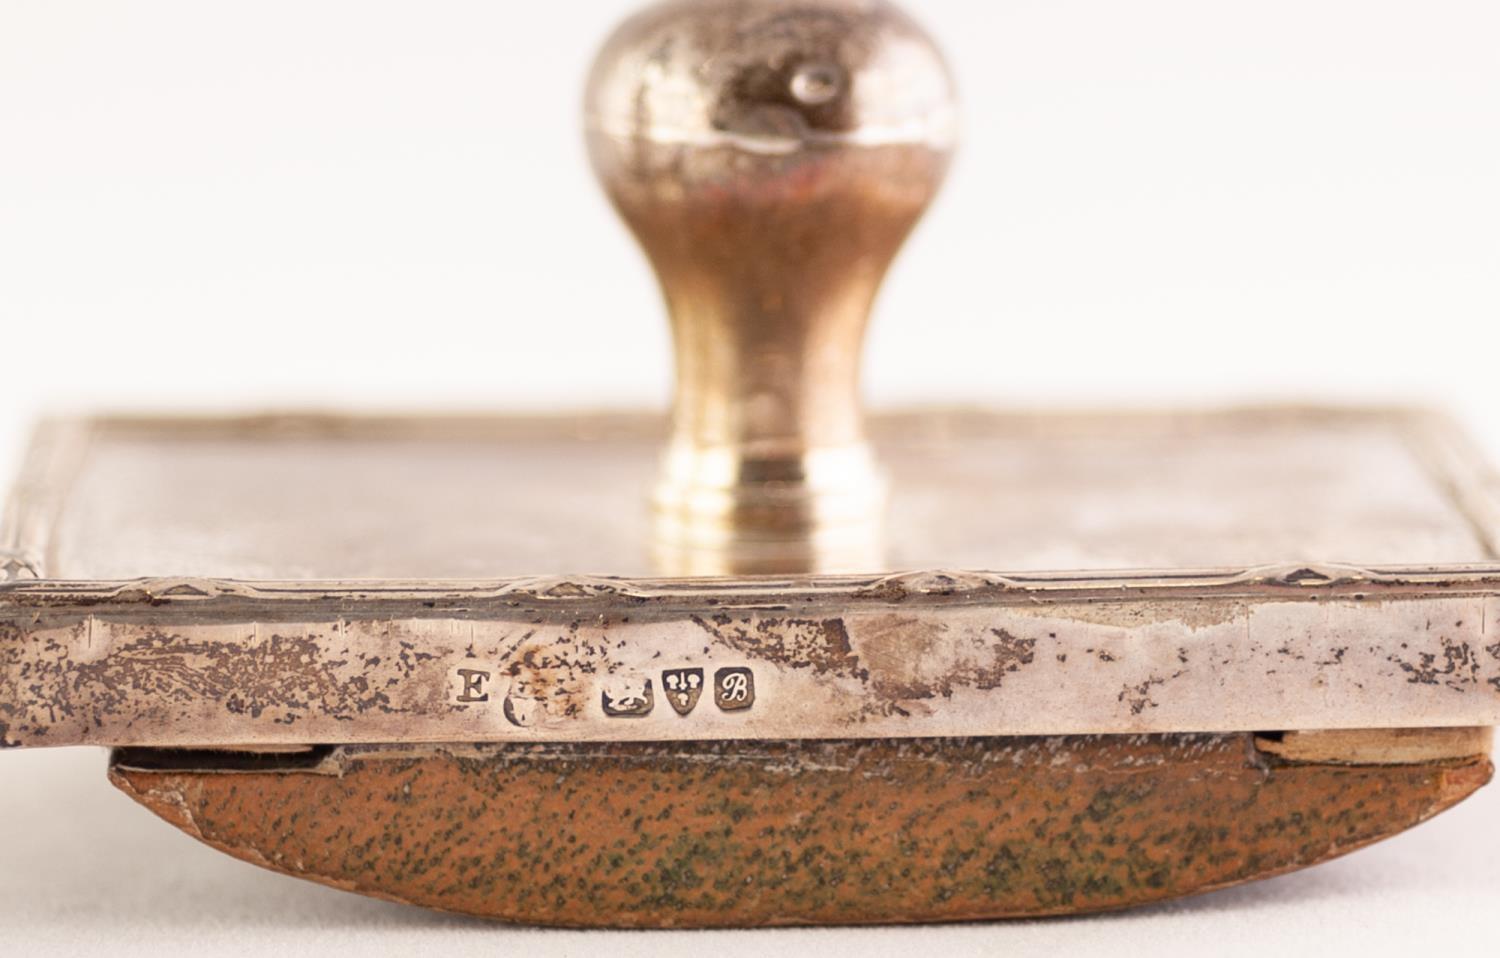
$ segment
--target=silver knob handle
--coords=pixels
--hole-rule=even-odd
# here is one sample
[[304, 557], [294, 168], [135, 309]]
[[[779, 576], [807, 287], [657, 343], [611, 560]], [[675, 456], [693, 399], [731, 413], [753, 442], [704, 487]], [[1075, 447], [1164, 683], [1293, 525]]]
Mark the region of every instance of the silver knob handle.
[[670, 444], [655, 498], [657, 544], [664, 571], [685, 574], [836, 571], [879, 568], [883, 483], [865, 441], [858, 387], [862, 341], [871, 304], [893, 257], [940, 187], [955, 142], [956, 112], [951, 78], [934, 44], [910, 18], [880, 0], [674, 0], [648, 9], [622, 24], [606, 43], [593, 66], [585, 101], [590, 157], [605, 189], [649, 256], [665, 294], [675, 343], [677, 384]]

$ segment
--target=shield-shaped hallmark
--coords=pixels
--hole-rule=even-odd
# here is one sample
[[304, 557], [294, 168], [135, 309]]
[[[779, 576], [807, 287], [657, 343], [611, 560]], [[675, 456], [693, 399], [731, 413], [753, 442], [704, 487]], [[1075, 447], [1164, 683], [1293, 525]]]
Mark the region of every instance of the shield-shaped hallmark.
[[704, 671], [700, 668], [665, 669], [662, 674], [662, 681], [666, 696], [673, 709], [680, 715], [686, 716], [696, 705], [701, 695], [704, 684]]

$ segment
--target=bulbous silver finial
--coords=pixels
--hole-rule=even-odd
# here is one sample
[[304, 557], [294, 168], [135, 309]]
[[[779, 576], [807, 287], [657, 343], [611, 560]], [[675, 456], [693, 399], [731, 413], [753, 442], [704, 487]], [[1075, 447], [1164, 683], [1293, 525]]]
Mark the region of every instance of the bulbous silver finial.
[[657, 543], [664, 571], [678, 573], [839, 571], [878, 568], [883, 484], [865, 443], [858, 393], [859, 359], [869, 309], [888, 265], [940, 186], [956, 136], [956, 110], [950, 74], [932, 42], [912, 20], [882, 0], [670, 0], [628, 19], [606, 42], [593, 67], [586, 95], [586, 125], [591, 158], [603, 185], [653, 263], [667, 299], [678, 357], [672, 440], [655, 498]]

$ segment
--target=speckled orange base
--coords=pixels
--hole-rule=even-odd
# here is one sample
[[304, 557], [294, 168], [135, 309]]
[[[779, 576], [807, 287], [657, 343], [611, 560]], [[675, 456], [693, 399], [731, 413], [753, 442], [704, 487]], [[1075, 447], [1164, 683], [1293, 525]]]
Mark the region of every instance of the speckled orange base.
[[154, 812], [215, 847], [277, 871], [380, 897], [520, 922], [573, 926], [685, 927], [914, 922], [1065, 914], [1121, 908], [1264, 877], [1314, 864], [1408, 828], [1464, 798], [1488, 780], [1493, 768], [1486, 756], [1402, 765], [1289, 764], [1257, 750], [1250, 734], [755, 743], [745, 742], [544, 746], [342, 748], [316, 759], [246, 760], [141, 751], [116, 753], [110, 779]]

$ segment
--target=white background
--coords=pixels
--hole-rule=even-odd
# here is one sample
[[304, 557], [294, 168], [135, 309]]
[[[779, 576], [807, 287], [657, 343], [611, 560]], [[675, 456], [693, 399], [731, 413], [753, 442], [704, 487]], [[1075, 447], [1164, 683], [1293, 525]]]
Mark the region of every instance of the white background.
[[[0, 0], [0, 468], [11, 474], [27, 421], [42, 408], [311, 406], [496, 408], [663, 404], [669, 391], [669, 346], [649, 273], [594, 187], [581, 150], [577, 116], [582, 74], [599, 39], [631, 4], [625, 0], [424, 2]], [[1454, 407], [1493, 453], [1500, 453], [1496, 344], [1500, 344], [1500, 7], [1489, 0], [910, 0], [952, 59], [967, 106], [966, 144], [945, 193], [893, 273], [868, 340], [867, 393], [872, 403], [972, 399], [1002, 405], [1216, 403], [1264, 399], [1410, 400]], [[1313, 871], [1167, 908], [1103, 919], [907, 931], [585, 936], [512, 931], [357, 899], [262, 873], [200, 849], [107, 788], [99, 755], [84, 751], [0, 755], [0, 936], [9, 942], [205, 955], [207, 943], [245, 952], [330, 953], [356, 941], [435, 953], [762, 953], [813, 946], [835, 955], [1049, 948], [1101, 953], [1354, 952], [1481, 951], [1500, 892], [1500, 788], [1385, 846]]]

